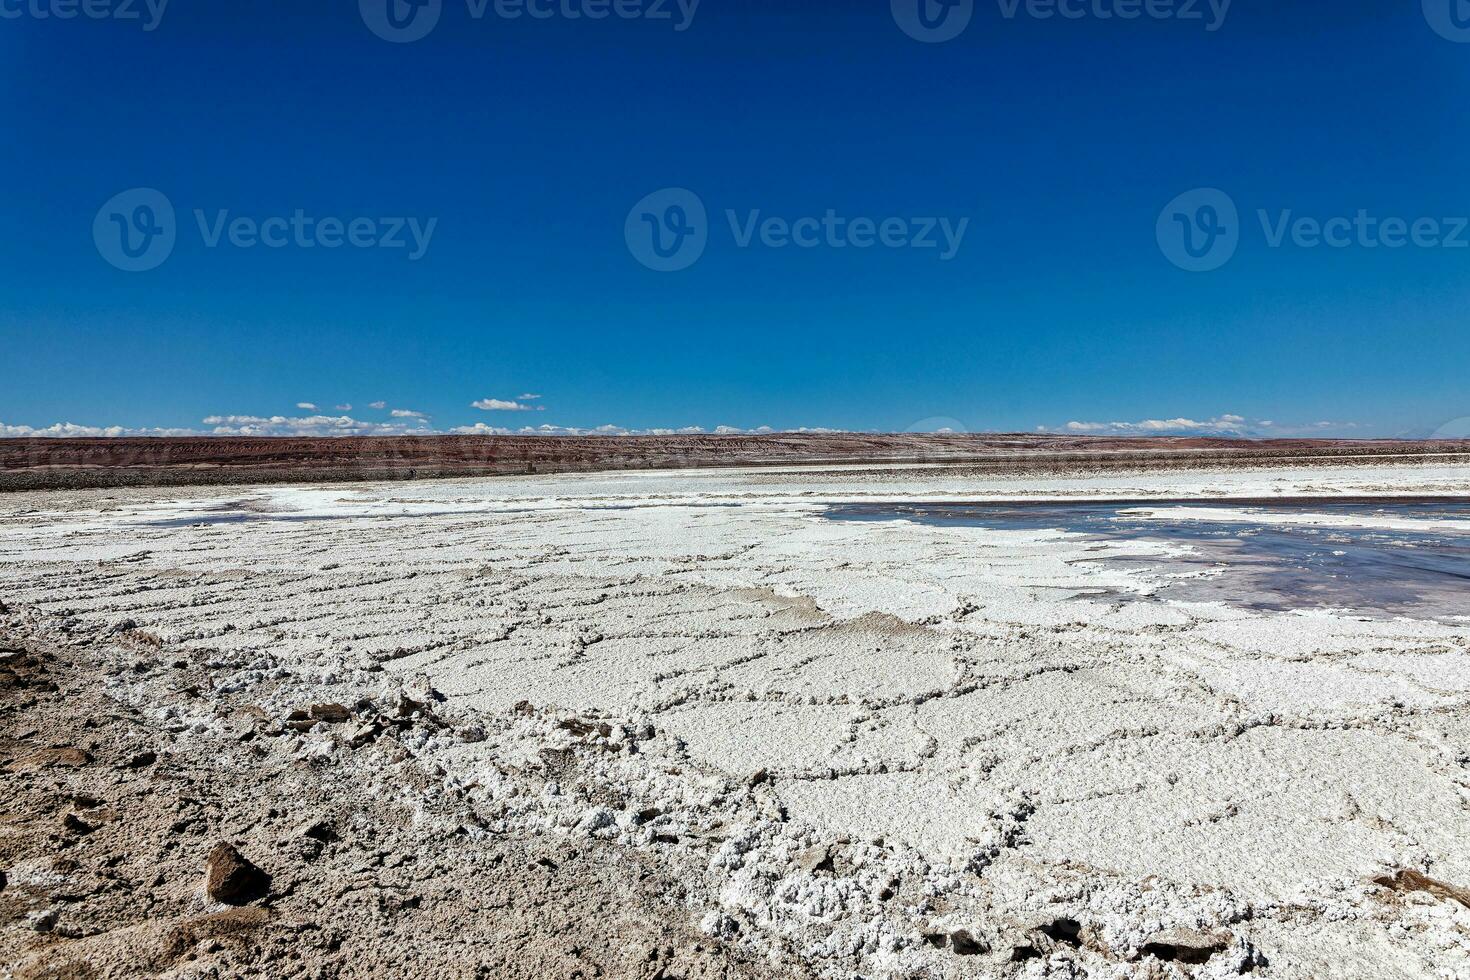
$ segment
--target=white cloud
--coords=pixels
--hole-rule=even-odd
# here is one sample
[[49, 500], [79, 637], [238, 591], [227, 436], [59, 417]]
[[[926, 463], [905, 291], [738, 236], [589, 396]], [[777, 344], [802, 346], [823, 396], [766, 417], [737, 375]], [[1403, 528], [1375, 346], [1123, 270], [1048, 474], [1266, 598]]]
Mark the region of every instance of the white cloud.
[[368, 407], [377, 410], [382, 410], [387, 408], [387, 402], [382, 400], [369, 403]]
[[[540, 406], [530, 406], [514, 401], [491, 398], [483, 398], [472, 403], [472, 407], [484, 411], [538, 411], [545, 409]], [[524, 394], [521, 398], [527, 398]]]
[[533, 427], [525, 426], [518, 429], [491, 425], [481, 422], [472, 425], [457, 427], [449, 430], [452, 434], [472, 435], [558, 436], [621, 435], [640, 434], [618, 426], [607, 425], [592, 429], [559, 426], [548, 424]]
[[543, 395], [531, 393], [524, 393], [517, 396], [517, 400], [522, 401], [527, 401], [538, 400], [542, 398]]
[[315, 411], [319, 408], [316, 404], [307, 402], [299, 402], [295, 405], [298, 409], [310, 411]]
[[102, 427], [79, 425], [67, 421], [39, 428], [26, 425], [10, 425], [0, 422], [0, 438], [114, 438], [132, 436], [185, 436], [199, 434], [194, 430], [179, 428], [131, 428], [119, 426]]
[[353, 407], [349, 402], [345, 404], [341, 404], [334, 406], [334, 410], [344, 412], [351, 411]]
[[1166, 419], [1146, 419], [1135, 422], [1070, 421], [1063, 427], [1039, 426], [1037, 431], [1056, 434], [1132, 436], [1173, 435], [1227, 436], [1249, 438], [1312, 435], [1321, 437], [1333, 430], [1348, 431], [1359, 427], [1355, 423], [1320, 422], [1308, 425], [1284, 426], [1269, 420], [1252, 421], [1238, 414], [1227, 413], [1209, 419], [1197, 420], [1185, 417]]
[[[43, 427], [0, 424], [0, 438], [112, 438], [134, 436], [162, 436], [323, 437], [424, 435], [607, 436], [689, 436], [705, 434], [707, 430], [700, 426], [636, 429], [610, 424], [589, 428], [571, 427], [548, 424], [515, 428], [493, 426], [483, 423], [440, 430], [428, 427], [426, 414], [407, 410], [394, 410], [392, 416], [403, 421], [379, 422], [359, 420], [348, 415], [264, 416], [241, 414], [216, 414], [202, 419], [203, 428], [133, 428], [121, 426], [89, 426], [61, 423]], [[768, 426], [747, 430], [730, 426], [721, 426], [714, 430], [718, 434], [765, 434], [777, 431]], [[824, 428], [803, 428], [784, 431], [799, 433], [830, 433], [844, 431]]]
[[[548, 424], [511, 428], [477, 423], [473, 425], [457, 427], [449, 430], [451, 434], [473, 435], [558, 436], [665, 436], [684, 435], [688, 436], [708, 434], [709, 430], [699, 426], [689, 426], [677, 428], [658, 428], [636, 429], [610, 424], [589, 428], [567, 427]], [[834, 434], [849, 431], [829, 428], [804, 428], [777, 430], [769, 426], [747, 429], [729, 426], [720, 426], [714, 430], [714, 434], [771, 434], [779, 432], [818, 434]]]
[[422, 432], [420, 428], [397, 424], [368, 422], [355, 419], [349, 416], [331, 416], [317, 415], [302, 417], [231, 415], [215, 415], [204, 418], [203, 424], [214, 427], [206, 434], [244, 436], [299, 436], [322, 437], [376, 435], [398, 435]]

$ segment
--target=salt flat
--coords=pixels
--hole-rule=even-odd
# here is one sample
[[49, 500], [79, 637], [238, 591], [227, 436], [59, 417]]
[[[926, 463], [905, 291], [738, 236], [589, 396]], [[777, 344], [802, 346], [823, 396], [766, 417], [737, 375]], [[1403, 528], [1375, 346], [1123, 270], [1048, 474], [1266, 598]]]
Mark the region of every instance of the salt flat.
[[[275, 712], [311, 699], [344, 703], [426, 678], [461, 731], [406, 744], [484, 810], [486, 834], [511, 827], [654, 854], [696, 883], [678, 913], [729, 942], [797, 955], [833, 976], [1373, 976], [1470, 975], [1470, 908], [1434, 894], [1375, 883], [1407, 868], [1453, 886], [1470, 885], [1470, 621], [1369, 617], [1351, 609], [1274, 612], [1167, 597], [1177, 543], [823, 517], [830, 503], [1220, 497], [1210, 519], [1240, 514], [1230, 497], [1470, 494], [1470, 466], [1382, 466], [1141, 473], [1018, 480], [927, 466], [678, 471], [359, 485], [40, 493], [0, 497], [0, 591], [41, 623], [90, 623], [146, 633], [215, 667], [222, 687]], [[326, 733], [287, 734], [305, 761], [355, 764]], [[189, 724], [212, 725], [207, 700], [164, 707]], [[132, 697], [126, 676], [113, 678], [118, 698]]]

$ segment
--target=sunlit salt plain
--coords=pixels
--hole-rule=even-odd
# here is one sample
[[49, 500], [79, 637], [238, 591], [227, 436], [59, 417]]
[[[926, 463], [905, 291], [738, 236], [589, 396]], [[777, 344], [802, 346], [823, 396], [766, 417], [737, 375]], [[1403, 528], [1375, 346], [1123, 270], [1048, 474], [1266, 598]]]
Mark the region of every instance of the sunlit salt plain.
[[[1441, 976], [1470, 974], [1470, 910], [1453, 901], [1389, 892], [1373, 880], [1408, 867], [1450, 884], [1470, 884], [1470, 618], [1412, 619], [1350, 608], [1275, 611], [1169, 598], [1175, 579], [1229, 572], [1180, 561], [1188, 544], [1028, 530], [828, 519], [831, 504], [1056, 499], [1158, 499], [1157, 513], [1177, 520], [1171, 498], [1220, 498], [1201, 519], [1240, 520], [1234, 497], [1470, 495], [1470, 467], [1375, 467], [996, 478], [931, 467], [716, 470], [389, 484], [94, 492], [0, 496], [0, 590], [42, 619], [131, 624], [195, 654], [238, 665], [232, 690], [258, 689], [268, 707], [323, 697], [342, 702], [422, 672], [457, 716], [486, 718], [488, 739], [411, 746], [500, 808], [501, 819], [656, 852], [691, 869], [694, 920], [739, 923], [739, 943], [795, 949], [839, 975], [899, 975], [912, 969], [1047, 976], [1056, 955], [1098, 977], [1187, 969], [1144, 953], [1170, 929], [1217, 937], [1195, 976]], [[566, 733], [514, 713], [520, 704], [659, 732], [643, 754], [587, 756], [573, 790], [537, 771], [536, 752]], [[923, 937], [963, 929], [986, 949], [958, 959]], [[1087, 934], [1055, 951], [1027, 945], [1038, 928], [1065, 935], [1075, 924]], [[1470, 533], [1451, 519], [1421, 529], [1398, 517], [1392, 530]], [[303, 757], [330, 750], [303, 738]]]

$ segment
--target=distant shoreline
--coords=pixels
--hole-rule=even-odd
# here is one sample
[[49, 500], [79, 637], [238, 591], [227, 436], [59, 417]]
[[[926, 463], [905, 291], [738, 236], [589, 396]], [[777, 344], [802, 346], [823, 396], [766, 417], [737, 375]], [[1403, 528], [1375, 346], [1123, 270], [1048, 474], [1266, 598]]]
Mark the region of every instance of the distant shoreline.
[[1186, 437], [1085, 437], [1029, 434], [849, 434], [777, 433], [754, 435], [646, 436], [520, 436], [284, 437], [146, 437], [70, 439], [30, 438], [0, 440], [0, 492], [54, 489], [381, 481], [560, 473], [799, 465], [883, 466], [937, 464], [968, 467], [984, 473], [1046, 473], [1061, 470], [1186, 470], [1220, 466], [1288, 466], [1300, 464], [1439, 462], [1470, 462], [1470, 440], [1256, 440]]

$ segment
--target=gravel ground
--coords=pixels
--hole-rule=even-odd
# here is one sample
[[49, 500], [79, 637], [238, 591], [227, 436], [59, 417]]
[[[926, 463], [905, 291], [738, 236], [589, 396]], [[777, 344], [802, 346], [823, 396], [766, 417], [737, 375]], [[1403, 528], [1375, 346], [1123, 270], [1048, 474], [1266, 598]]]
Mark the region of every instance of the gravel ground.
[[[210, 724], [181, 724], [172, 705], [188, 711], [212, 685], [211, 671], [172, 655], [142, 633], [100, 635], [42, 629], [22, 615], [0, 615], [0, 810], [0, 975], [19, 978], [164, 977], [497, 977], [751, 978], [804, 975], [798, 964], [762, 964], [689, 926], [681, 908], [684, 886], [638, 853], [602, 841], [572, 844], [542, 835], [485, 832], [486, 819], [397, 741], [448, 724], [426, 708], [395, 704], [320, 707], [315, 713], [344, 754], [331, 764], [300, 759], [282, 749], [305, 724], [272, 717], [245, 697], [210, 696]], [[125, 701], [109, 695], [98, 677], [127, 677]], [[243, 864], [220, 869], [222, 845], [234, 848]]]

